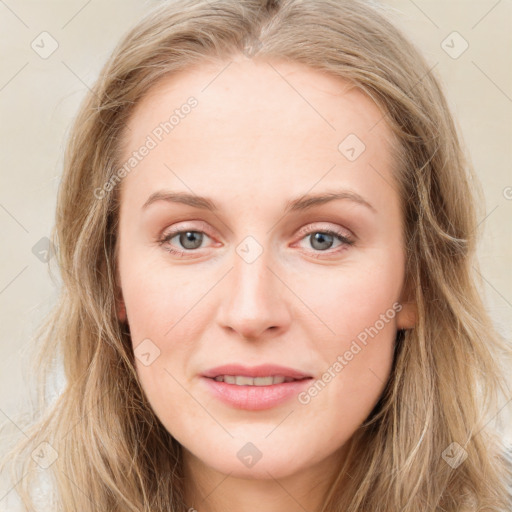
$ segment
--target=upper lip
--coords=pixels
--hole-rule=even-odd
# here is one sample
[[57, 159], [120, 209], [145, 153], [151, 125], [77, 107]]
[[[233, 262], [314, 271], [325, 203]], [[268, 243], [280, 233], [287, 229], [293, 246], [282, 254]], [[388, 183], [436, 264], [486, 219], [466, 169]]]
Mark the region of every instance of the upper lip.
[[225, 365], [215, 367], [203, 372], [202, 376], [212, 378], [223, 375], [257, 377], [276, 376], [282, 376], [297, 379], [301, 379], [311, 377], [311, 376], [295, 369], [278, 365], [270, 364], [261, 364], [263, 365], [249, 367], [238, 364], [227, 364]]

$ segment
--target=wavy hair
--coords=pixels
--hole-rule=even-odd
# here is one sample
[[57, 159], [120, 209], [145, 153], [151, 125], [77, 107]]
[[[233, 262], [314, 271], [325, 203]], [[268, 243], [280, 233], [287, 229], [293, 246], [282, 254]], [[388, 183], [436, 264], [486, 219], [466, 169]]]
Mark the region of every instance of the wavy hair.
[[[388, 383], [374, 410], [349, 440], [349, 451], [324, 500], [322, 512], [461, 512], [510, 510], [512, 468], [499, 428], [493, 423], [502, 397], [511, 391], [500, 362], [511, 355], [510, 347], [494, 328], [480, 297], [482, 285], [475, 256], [478, 233], [477, 217], [481, 194], [461, 139], [434, 71], [376, 3], [360, 0], [178, 0], [162, 3], [122, 37], [80, 108], [67, 142], [52, 239], [58, 250], [56, 259], [62, 280], [59, 301], [37, 335], [38, 351], [34, 359], [40, 393], [39, 411], [26, 431], [27, 437], [16, 445], [6, 459], [26, 510], [36, 511], [42, 500], [33, 494], [41, 471], [31, 455], [36, 449], [58, 457], [44, 472], [52, 479], [52, 511], [184, 512], [181, 447], [154, 415], [137, 378], [129, 331], [117, 318], [116, 246], [119, 208], [119, 187], [95, 194], [118, 173], [124, 132], [132, 110], [159, 80], [207, 61], [225, 61], [242, 52], [253, 59], [287, 59], [350, 81], [375, 101], [396, 138], [396, 179], [401, 199], [406, 246], [406, 283], [419, 311], [414, 329], [397, 333], [393, 366]], [[50, 400], [46, 389], [56, 362], [63, 366], [66, 382], [56, 399]], [[468, 456], [458, 467], [446, 463], [446, 450]]]

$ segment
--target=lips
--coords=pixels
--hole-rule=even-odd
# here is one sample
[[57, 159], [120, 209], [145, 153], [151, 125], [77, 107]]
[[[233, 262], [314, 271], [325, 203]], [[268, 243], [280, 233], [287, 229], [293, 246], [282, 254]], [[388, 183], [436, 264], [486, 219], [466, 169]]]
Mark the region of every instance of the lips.
[[[220, 377], [224, 378], [226, 376], [255, 378], [278, 377], [283, 377], [285, 381], [307, 379], [312, 376], [292, 368], [271, 364], [265, 364], [257, 366], [249, 367], [237, 364], [228, 364], [209, 369], [204, 372], [201, 376], [213, 379]], [[250, 381], [246, 382], [250, 385]]]
[[229, 364], [209, 369], [201, 375], [201, 380], [208, 392], [222, 402], [233, 408], [255, 411], [274, 408], [289, 402], [309, 385], [313, 377], [301, 371], [292, 368], [271, 364], [249, 367], [236, 364]]

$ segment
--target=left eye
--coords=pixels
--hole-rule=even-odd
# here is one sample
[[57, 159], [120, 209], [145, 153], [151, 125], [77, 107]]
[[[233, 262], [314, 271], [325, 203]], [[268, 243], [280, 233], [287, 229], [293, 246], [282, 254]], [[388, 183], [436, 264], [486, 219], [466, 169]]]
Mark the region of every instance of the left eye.
[[354, 242], [342, 233], [329, 229], [321, 229], [311, 230], [303, 232], [304, 236], [301, 241], [309, 238], [311, 247], [318, 252], [326, 252], [331, 249], [335, 239], [340, 241], [340, 246], [352, 245]]

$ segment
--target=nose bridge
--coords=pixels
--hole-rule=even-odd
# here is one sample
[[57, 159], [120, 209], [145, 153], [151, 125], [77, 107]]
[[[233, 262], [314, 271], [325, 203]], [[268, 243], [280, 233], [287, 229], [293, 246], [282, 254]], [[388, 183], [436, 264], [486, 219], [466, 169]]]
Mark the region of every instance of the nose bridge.
[[282, 285], [270, 269], [271, 265], [271, 254], [261, 246], [257, 247], [255, 240], [247, 236], [238, 246], [233, 257], [233, 268], [229, 275], [229, 285], [225, 295], [222, 299], [222, 303], [219, 320], [224, 327], [228, 327], [238, 332], [244, 337], [250, 338], [260, 336], [265, 330], [284, 326], [288, 320], [286, 306], [282, 298]]

